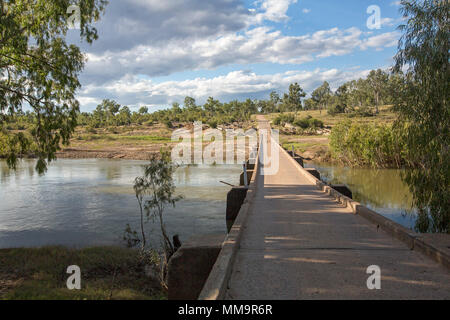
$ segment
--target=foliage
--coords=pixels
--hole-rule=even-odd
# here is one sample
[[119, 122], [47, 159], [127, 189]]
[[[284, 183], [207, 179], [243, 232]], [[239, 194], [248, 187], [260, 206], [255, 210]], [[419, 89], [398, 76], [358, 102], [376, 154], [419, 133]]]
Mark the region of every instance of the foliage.
[[[47, 163], [55, 159], [55, 154], [61, 143], [67, 144], [75, 128], [79, 104], [75, 97], [75, 92], [80, 86], [78, 77], [85, 63], [85, 58], [77, 46], [66, 44], [64, 37], [68, 31], [68, 21], [67, 9], [71, 4], [70, 0], [52, 1], [43, 0], [9, 1], [0, 0], [0, 132], [9, 147], [0, 149], [0, 155], [7, 158], [8, 165], [14, 168], [18, 157], [31, 151], [35, 153], [38, 159], [36, 169], [41, 173], [46, 170]], [[98, 20], [105, 7], [107, 0], [82, 0], [77, 2], [81, 13], [80, 34], [81, 39], [91, 44], [97, 37], [97, 30], [90, 25]], [[28, 135], [8, 129], [6, 124], [17, 119], [22, 114], [24, 108], [32, 109], [33, 121]], [[33, 141], [35, 149], [30, 149]]]
[[330, 136], [330, 147], [333, 158], [339, 160], [347, 165], [354, 166], [367, 166], [387, 168], [400, 168], [404, 163], [404, 144], [399, 133], [394, 130], [392, 126], [373, 124], [372, 125], [353, 123], [350, 121], [346, 121], [340, 123], [334, 127]]
[[[366, 78], [349, 81], [341, 85], [335, 92], [331, 91], [329, 84], [325, 82], [311, 93], [311, 98], [305, 100], [304, 107], [307, 110], [320, 110], [327, 109], [329, 115], [333, 116], [339, 114], [344, 113], [355, 116], [371, 116], [379, 113], [379, 106], [393, 103], [398, 94], [401, 82], [403, 81], [403, 75], [401, 72], [389, 73], [379, 69], [377, 70], [372, 70]], [[374, 111], [370, 110], [374, 106]]]
[[401, 70], [407, 66], [407, 73], [402, 82], [398, 81], [399, 89], [395, 109], [399, 114], [396, 126], [404, 132], [406, 146], [405, 158], [412, 169], [405, 173], [404, 178], [411, 190], [414, 198], [414, 204], [419, 210], [418, 222], [416, 226], [417, 230], [423, 232], [443, 232], [450, 233], [450, 157], [449, 151], [450, 135], [449, 131], [450, 125], [450, 86], [449, 49], [450, 29], [449, 20], [450, 6], [449, 1], [428, 0], [420, 1], [402, 1], [402, 10], [406, 23], [399, 28], [404, 33], [399, 43], [399, 50], [395, 58], [395, 70]]
[[289, 111], [293, 111], [297, 112], [302, 109], [302, 100], [306, 95], [306, 94], [303, 89], [302, 89], [298, 83], [294, 83], [289, 86], [289, 93], [287, 94], [285, 93], [282, 101], [281, 110], [282, 112]]
[[275, 125], [279, 125], [283, 126], [286, 124], [292, 124], [302, 129], [315, 128], [321, 128], [325, 127], [323, 121], [314, 118], [310, 116], [308, 116], [304, 118], [297, 118], [292, 114], [280, 114], [280, 115], [275, 118], [274, 117], [273, 124]]
[[280, 114], [280, 115], [276, 117], [273, 121], [274, 124], [276, 125], [280, 125], [284, 126], [287, 123], [291, 124], [294, 123], [295, 119], [294, 115], [290, 114]]
[[321, 110], [326, 107], [330, 98], [332, 94], [330, 87], [328, 82], [324, 81], [324, 83], [319, 87], [312, 92], [311, 97], [315, 104], [319, 106], [319, 110]]
[[[171, 161], [170, 152], [162, 149], [159, 154], [152, 154], [148, 164], [143, 167], [144, 175], [136, 178], [134, 184], [134, 190], [140, 209], [140, 221], [142, 241], [142, 249], [145, 249], [146, 243], [146, 239], [144, 227], [144, 213], [147, 219], [158, 220], [162, 237], [162, 246], [164, 250], [163, 269], [166, 268], [168, 262], [171, 256], [175, 253], [176, 249], [169, 236], [166, 230], [164, 222], [164, 211], [167, 205], [175, 206], [176, 202], [180, 200], [181, 196], [175, 196], [175, 185], [172, 177], [176, 167]], [[163, 281], [165, 277], [165, 271], [164, 274]]]
[[127, 248], [133, 248], [137, 246], [141, 243], [141, 239], [139, 237], [137, 232], [131, 228], [130, 224], [127, 224], [123, 236], [123, 241], [125, 241]]

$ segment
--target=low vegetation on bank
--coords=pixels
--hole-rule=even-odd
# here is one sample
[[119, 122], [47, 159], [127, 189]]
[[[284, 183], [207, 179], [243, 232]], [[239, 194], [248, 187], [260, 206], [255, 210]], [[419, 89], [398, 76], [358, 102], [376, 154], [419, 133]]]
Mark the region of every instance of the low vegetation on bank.
[[[63, 247], [44, 247], [37, 248], [0, 249], [0, 299], [13, 300], [46, 299], [91, 300], [107, 300], [111, 299], [126, 300], [150, 299], [155, 300], [166, 299], [166, 293], [161, 287], [159, 281], [147, 272], [148, 267], [152, 262], [142, 258], [138, 250], [116, 247], [101, 247], [81, 249], [71, 249]], [[71, 274], [65, 273], [70, 265], [78, 265], [81, 270], [81, 290], [69, 290], [66, 285], [67, 280]]]
[[367, 166], [379, 168], [401, 168], [405, 166], [404, 152], [406, 145], [402, 139], [398, 131], [394, 130], [392, 125], [382, 124], [360, 124], [356, 122], [346, 121], [335, 126], [332, 131], [330, 137], [330, 149], [332, 158], [349, 166]]

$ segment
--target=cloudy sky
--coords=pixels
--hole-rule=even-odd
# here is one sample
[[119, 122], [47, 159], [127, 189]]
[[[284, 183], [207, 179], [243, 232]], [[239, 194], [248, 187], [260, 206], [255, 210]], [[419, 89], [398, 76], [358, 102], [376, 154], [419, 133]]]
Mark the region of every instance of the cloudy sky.
[[[252, 0], [111, 0], [104, 16], [96, 25], [99, 32], [99, 39], [91, 45], [80, 44], [89, 59], [81, 77], [82, 87], [78, 95], [83, 111], [91, 111], [104, 98], [114, 99], [123, 105], [128, 105], [134, 110], [143, 105], [149, 106], [151, 110], [161, 109], [176, 101], [182, 103], [185, 96], [192, 96], [201, 104], [210, 96], [225, 101], [250, 98], [254, 99], [267, 98], [271, 91], [286, 92], [290, 83], [298, 82], [308, 93], [327, 79], [334, 89], [343, 82], [366, 75], [370, 69], [391, 67], [400, 35], [395, 28], [401, 23], [398, 2], [391, 0]], [[370, 5], [378, 5], [381, 10], [382, 25], [380, 29], [368, 29], [367, 22], [369, 16], [367, 10]], [[70, 31], [69, 38], [75, 39], [76, 31]]]

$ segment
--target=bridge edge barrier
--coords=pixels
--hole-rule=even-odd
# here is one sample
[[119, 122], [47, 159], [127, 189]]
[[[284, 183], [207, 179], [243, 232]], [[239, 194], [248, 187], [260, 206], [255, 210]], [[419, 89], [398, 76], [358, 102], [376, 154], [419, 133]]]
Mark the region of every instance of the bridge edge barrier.
[[289, 154], [282, 146], [278, 145], [282, 152], [286, 153], [296, 167], [311, 183], [315, 184], [318, 189], [335, 198], [340, 203], [351, 209], [353, 213], [363, 217], [370, 222], [375, 223], [386, 232], [407, 245], [411, 249], [419, 252], [450, 270], [450, 255], [429, 243], [418, 234], [409, 230], [397, 223], [366, 207], [340, 193], [312, 175], [301, 166]]

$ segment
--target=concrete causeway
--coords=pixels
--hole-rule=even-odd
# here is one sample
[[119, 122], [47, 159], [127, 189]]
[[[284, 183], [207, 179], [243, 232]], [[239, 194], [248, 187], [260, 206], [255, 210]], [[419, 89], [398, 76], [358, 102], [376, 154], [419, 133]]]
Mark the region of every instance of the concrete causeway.
[[[361, 216], [355, 214], [332, 197], [317, 189], [281, 148], [277, 146], [279, 153], [279, 172], [275, 175], [261, 175], [257, 177], [255, 191], [242, 232], [242, 238], [231, 267], [231, 273], [225, 295], [226, 299], [406, 299], [450, 299], [450, 272], [444, 267], [419, 252], [411, 250], [406, 245]], [[366, 272], [370, 265], [378, 265], [381, 269], [381, 290], [369, 290], [366, 283], [369, 276]], [[269, 123], [259, 116], [260, 128], [269, 128]]]

